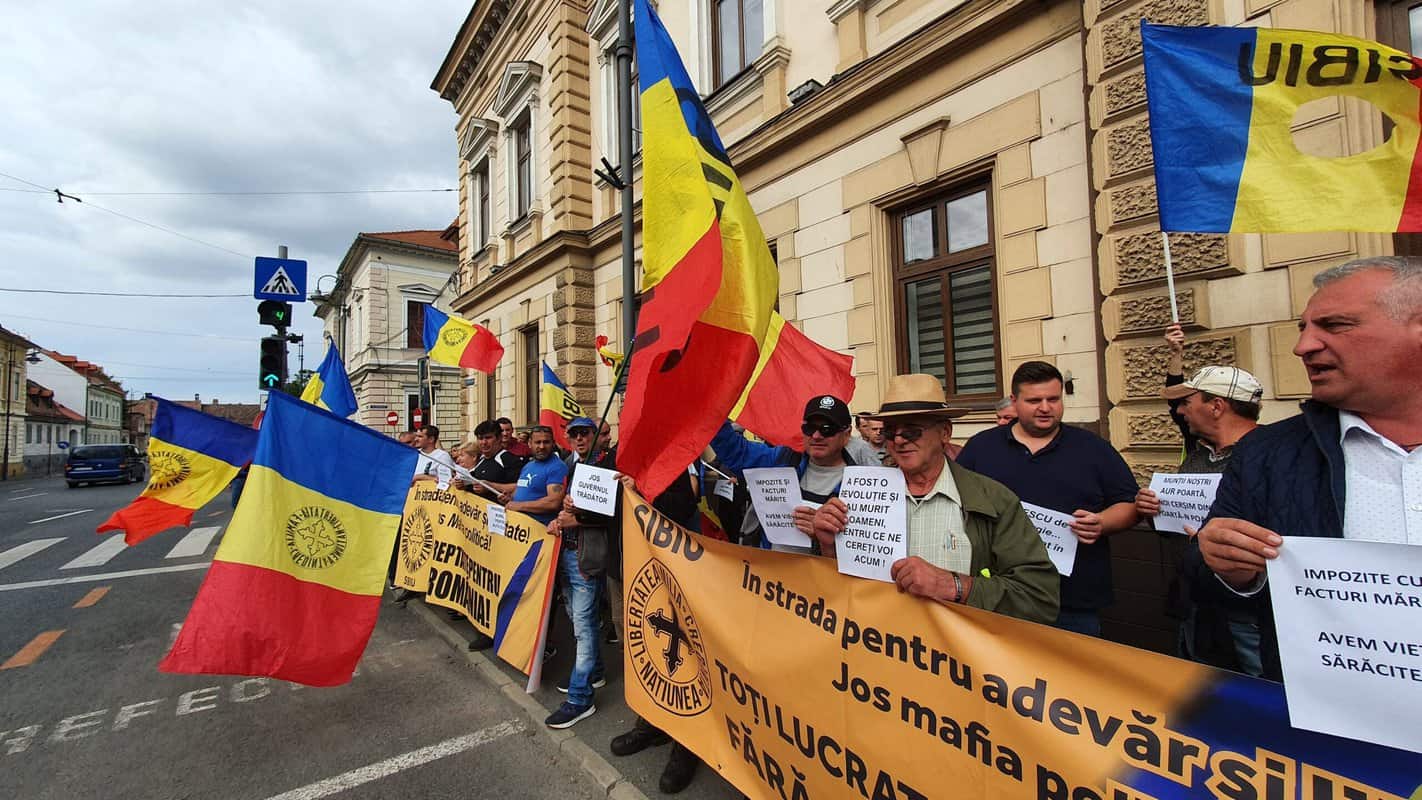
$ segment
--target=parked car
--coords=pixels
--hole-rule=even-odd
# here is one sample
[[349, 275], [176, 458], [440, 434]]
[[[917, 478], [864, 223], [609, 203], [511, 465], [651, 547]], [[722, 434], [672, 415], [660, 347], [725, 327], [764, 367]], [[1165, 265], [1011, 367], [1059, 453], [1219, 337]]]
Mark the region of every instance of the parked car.
[[74, 488], [84, 483], [111, 482], [131, 483], [144, 481], [146, 477], [146, 456], [130, 444], [104, 444], [100, 445], [85, 445], [71, 448], [65, 466], [65, 476], [69, 487]]

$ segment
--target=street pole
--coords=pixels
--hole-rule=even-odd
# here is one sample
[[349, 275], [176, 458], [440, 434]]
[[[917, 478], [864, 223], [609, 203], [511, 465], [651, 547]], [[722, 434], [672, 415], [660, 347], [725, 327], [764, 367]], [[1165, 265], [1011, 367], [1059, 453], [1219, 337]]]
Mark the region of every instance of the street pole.
[[11, 429], [11, 388], [13, 381], [11, 373], [14, 366], [14, 345], [7, 342], [6, 347], [6, 355], [7, 359], [4, 376], [5, 384], [4, 440], [3, 451], [3, 462], [0, 462], [0, 481], [9, 481], [9, 464]]
[[618, 41], [615, 49], [617, 86], [620, 163], [619, 169], [623, 183], [621, 221], [622, 236], [623, 320], [622, 345], [628, 362], [634, 355], [632, 345], [636, 330], [636, 281], [634, 251], [635, 236], [633, 219], [634, 203], [632, 96], [631, 70], [634, 50], [633, 40], [631, 0], [618, 0]]

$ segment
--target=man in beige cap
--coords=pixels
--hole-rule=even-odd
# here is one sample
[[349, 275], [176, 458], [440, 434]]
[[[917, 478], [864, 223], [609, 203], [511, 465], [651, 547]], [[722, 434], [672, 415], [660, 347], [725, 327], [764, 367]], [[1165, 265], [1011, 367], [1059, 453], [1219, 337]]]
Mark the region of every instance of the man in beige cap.
[[[1000, 484], [951, 462], [947, 455], [953, 418], [967, 412], [947, 406], [941, 382], [930, 374], [896, 375], [889, 384], [882, 407], [872, 418], [884, 422], [885, 442], [899, 469], [903, 472], [910, 497], [908, 513], [908, 557], [891, 565], [893, 579], [902, 591], [946, 604], [960, 603], [1036, 622], [1052, 622], [1058, 614], [1058, 578], [1040, 537], [1025, 514], [1017, 496]], [[823, 555], [834, 557], [835, 535], [847, 527], [847, 506], [836, 497], [828, 500], [814, 515], [814, 531]]]
[[[1257, 602], [1236, 596], [1219, 583], [1205, 566], [1197, 542], [1175, 538], [1167, 544], [1179, 548], [1179, 569], [1169, 592], [1172, 615], [1181, 621], [1177, 642], [1179, 654], [1192, 660], [1257, 676], [1262, 675]], [[1258, 426], [1263, 388], [1251, 373], [1231, 366], [1206, 366], [1186, 380], [1179, 373], [1179, 356], [1173, 352], [1166, 386], [1160, 395], [1170, 401], [1170, 411], [1186, 440], [1186, 455], [1177, 471], [1183, 474], [1222, 473], [1234, 452], [1235, 444]], [[1160, 514], [1160, 500], [1150, 488], [1141, 488], [1136, 496], [1136, 511], [1147, 519]], [[1183, 346], [1184, 336], [1176, 325], [1165, 334], [1172, 351]]]

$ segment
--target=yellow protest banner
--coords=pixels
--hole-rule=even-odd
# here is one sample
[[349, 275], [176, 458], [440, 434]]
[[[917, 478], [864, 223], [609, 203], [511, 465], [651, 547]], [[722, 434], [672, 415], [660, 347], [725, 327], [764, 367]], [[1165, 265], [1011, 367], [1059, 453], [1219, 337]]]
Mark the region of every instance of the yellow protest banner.
[[950, 607], [901, 593], [891, 584], [840, 575], [831, 559], [746, 548], [701, 537], [675, 525], [632, 492], [624, 495], [625, 681], [629, 706], [685, 745], [751, 798], [1000, 798], [1004, 800], [1154, 800], [1207, 797], [1247, 800], [1407, 797], [1422, 783], [1422, 760], [1412, 753], [1290, 728], [1280, 685], [959, 605]]
[[501, 658], [531, 676], [541, 653], [540, 638], [544, 630], [553, 589], [561, 541], [538, 522], [521, 513], [507, 513], [504, 533], [489, 530], [490, 501], [467, 492], [437, 490], [432, 484], [417, 484], [410, 489], [402, 517], [396, 584], [411, 591], [425, 593], [426, 603], [462, 612], [477, 630], [494, 639], [494, 649]]

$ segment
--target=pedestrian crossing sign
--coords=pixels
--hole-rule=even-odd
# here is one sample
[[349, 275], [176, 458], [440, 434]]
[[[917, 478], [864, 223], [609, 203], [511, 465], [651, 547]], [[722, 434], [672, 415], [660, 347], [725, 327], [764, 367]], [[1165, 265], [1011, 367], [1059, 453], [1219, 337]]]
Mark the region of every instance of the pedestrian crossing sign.
[[261, 300], [275, 300], [291, 302], [304, 302], [306, 298], [306, 286], [307, 262], [303, 260], [257, 257], [255, 263], [254, 298]]

